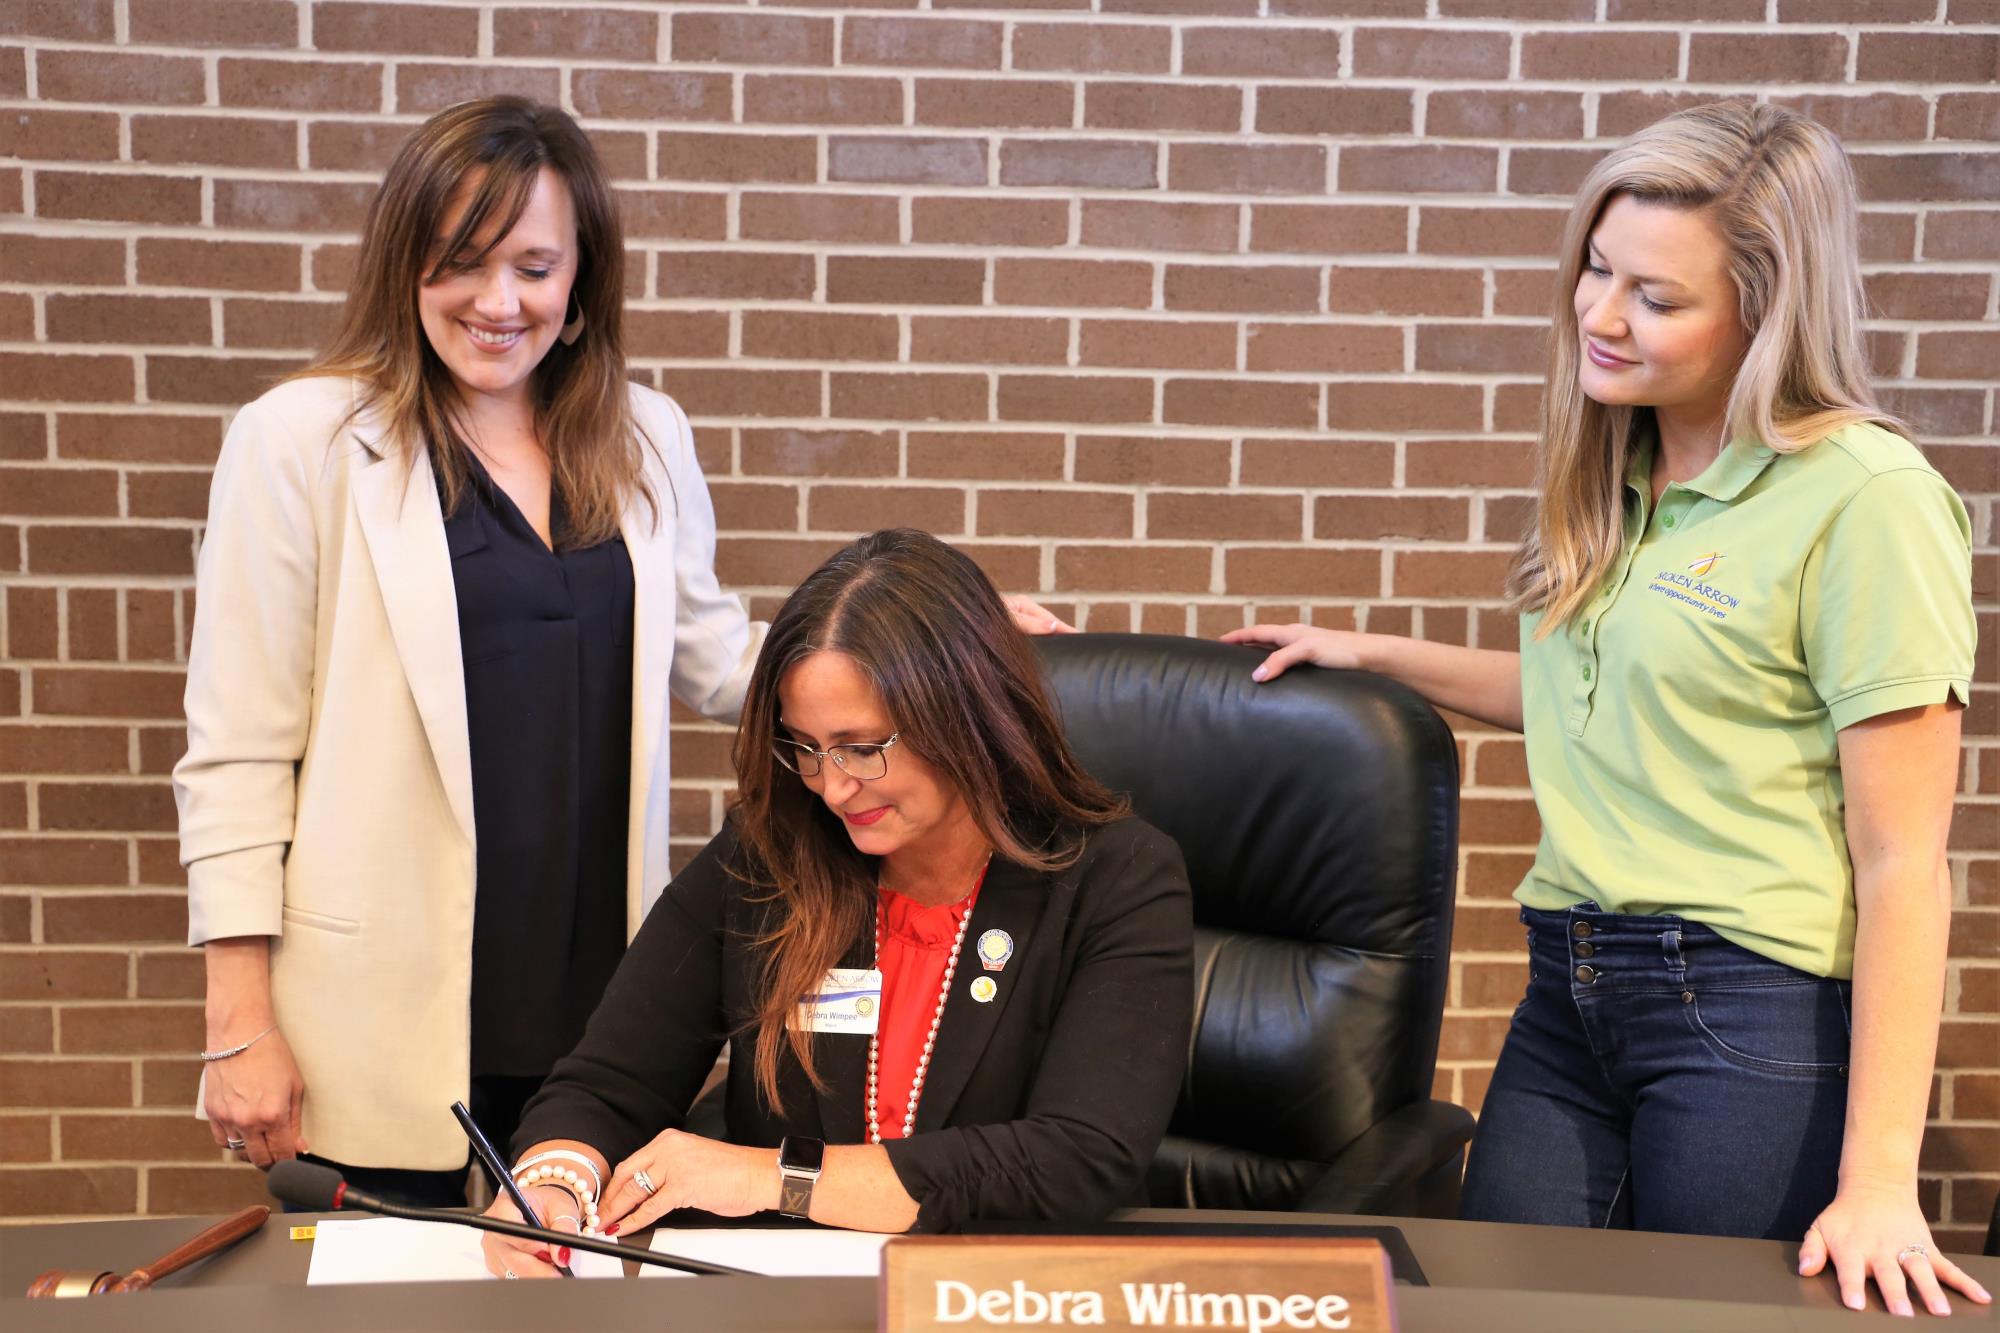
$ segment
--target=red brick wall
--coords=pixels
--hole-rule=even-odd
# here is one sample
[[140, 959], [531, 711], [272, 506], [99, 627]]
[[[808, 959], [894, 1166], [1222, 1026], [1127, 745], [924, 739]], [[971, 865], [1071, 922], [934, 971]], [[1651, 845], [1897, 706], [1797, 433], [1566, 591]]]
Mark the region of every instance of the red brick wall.
[[[721, 573], [767, 611], [793, 579], [857, 530], [910, 522], [966, 543], [1008, 588], [1033, 591], [1089, 627], [1212, 634], [1252, 618], [1297, 618], [1489, 646], [1513, 642], [1495, 591], [1528, 503], [1528, 448], [1554, 237], [1566, 193], [1605, 144], [1676, 107], [1725, 94], [1769, 95], [1807, 108], [1847, 138], [1864, 188], [1875, 369], [1975, 513], [1983, 648], [1951, 868], [1959, 910], [1923, 1195], [1952, 1245], [1970, 1246], [2000, 1183], [2000, 841], [1993, 417], [2000, 245], [2000, 5], [1991, 0], [1098, 0], [994, 4], [588, 6], [282, 0], [13, 0], [0, 6], [0, 572], [0, 1215], [215, 1211], [257, 1191], [187, 1117], [201, 1032], [199, 959], [187, 951], [169, 784], [206, 477], [229, 412], [306, 353], [334, 315], [374, 177], [409, 126], [450, 101], [500, 89], [559, 99], [585, 121], [618, 176], [635, 254], [630, 290], [638, 366], [693, 412], [722, 522]], [[1475, 1107], [1523, 974], [1509, 892], [1536, 834], [1519, 741], [1467, 727], [1463, 887], [1439, 1092]], [[691, 848], [715, 825], [727, 776], [721, 730], [692, 725], [680, 744], [676, 834]]]

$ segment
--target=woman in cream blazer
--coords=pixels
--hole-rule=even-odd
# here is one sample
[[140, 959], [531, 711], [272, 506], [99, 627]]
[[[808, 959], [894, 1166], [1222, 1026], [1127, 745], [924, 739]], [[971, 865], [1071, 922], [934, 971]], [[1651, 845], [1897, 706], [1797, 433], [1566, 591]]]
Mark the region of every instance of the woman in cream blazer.
[[[349, 380], [316, 377], [283, 384], [238, 413], [217, 466], [198, 580], [200, 602], [188, 667], [189, 749], [174, 771], [189, 884], [190, 944], [241, 936], [270, 936], [274, 1016], [296, 1055], [306, 1088], [300, 1132], [315, 1153], [339, 1161], [420, 1170], [456, 1169], [466, 1161], [466, 1142], [447, 1107], [467, 1094], [475, 839], [463, 671], [445, 526], [428, 457], [405, 461], [383, 447]], [[734, 720], [763, 634], [713, 576], [714, 519], [685, 416], [669, 397], [634, 385], [633, 412], [658, 447], [650, 480], [663, 500], [656, 524], [637, 503], [622, 527], [635, 578], [631, 785], [626, 890], [630, 932], [668, 876], [669, 693], [711, 718]]]
[[399, 149], [370, 213], [341, 330], [309, 369], [241, 410], [227, 435], [214, 477], [187, 680], [188, 750], [175, 772], [193, 944], [207, 946], [207, 1045], [202, 1104], [217, 1143], [260, 1165], [308, 1151], [358, 1173], [363, 1188], [413, 1201], [461, 1201], [468, 1146], [448, 1108], [463, 1098], [492, 1137], [505, 1141], [521, 1103], [575, 1039], [647, 904], [668, 879], [669, 695], [716, 719], [736, 716], [762, 634], [713, 576], [715, 522], [685, 416], [669, 398], [628, 382], [620, 335], [623, 249], [614, 197], [587, 137], [560, 109], [496, 97], [440, 111]]

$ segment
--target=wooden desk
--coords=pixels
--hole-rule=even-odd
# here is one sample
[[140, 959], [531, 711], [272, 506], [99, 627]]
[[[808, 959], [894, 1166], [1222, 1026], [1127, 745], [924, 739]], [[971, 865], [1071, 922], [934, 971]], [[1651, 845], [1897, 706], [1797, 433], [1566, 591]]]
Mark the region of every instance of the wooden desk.
[[[582, 1327], [835, 1333], [876, 1328], [876, 1284], [866, 1279], [721, 1279], [556, 1283], [464, 1283], [304, 1288], [310, 1244], [288, 1240], [287, 1227], [309, 1216], [273, 1217], [263, 1230], [233, 1250], [137, 1296], [29, 1303], [18, 1295], [34, 1275], [47, 1268], [132, 1268], [160, 1254], [199, 1228], [198, 1220], [167, 1219], [0, 1228], [0, 1325], [10, 1333], [143, 1327], [152, 1333], [281, 1328], [297, 1333], [385, 1333], [392, 1329], [541, 1333]], [[1397, 1290], [1403, 1333], [1600, 1333], [1625, 1329], [1838, 1331], [1874, 1325], [1878, 1321], [1841, 1309], [1831, 1276], [1802, 1281], [1792, 1269], [1795, 1247], [1785, 1243], [1405, 1219], [1398, 1220], [1432, 1286]], [[1146, 1212], [1122, 1216], [1171, 1224], [1195, 1220], [1296, 1223], [1298, 1214]], [[1953, 1327], [1991, 1327], [1995, 1311], [1957, 1299]], [[2000, 1259], [1957, 1258], [1989, 1288], [2000, 1290]], [[1383, 1219], [1315, 1219], [1380, 1223]]]

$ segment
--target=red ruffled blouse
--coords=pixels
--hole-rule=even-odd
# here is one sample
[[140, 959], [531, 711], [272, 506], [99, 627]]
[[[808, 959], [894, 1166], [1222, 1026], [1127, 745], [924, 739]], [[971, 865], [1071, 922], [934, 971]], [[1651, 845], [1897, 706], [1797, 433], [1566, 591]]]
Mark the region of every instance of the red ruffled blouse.
[[[883, 975], [882, 1010], [878, 1026], [877, 1118], [882, 1139], [902, 1138], [912, 1080], [937, 1007], [946, 966], [961, 922], [971, 914], [984, 878], [984, 871], [971, 892], [958, 902], [926, 907], [893, 890], [877, 889], [883, 924], [877, 966]], [[971, 959], [961, 950], [961, 967]]]

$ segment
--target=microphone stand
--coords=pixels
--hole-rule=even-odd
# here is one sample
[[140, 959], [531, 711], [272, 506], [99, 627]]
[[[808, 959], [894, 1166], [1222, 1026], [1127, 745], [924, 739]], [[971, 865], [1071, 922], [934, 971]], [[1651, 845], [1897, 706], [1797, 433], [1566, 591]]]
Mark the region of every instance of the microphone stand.
[[719, 1276], [761, 1276], [751, 1270], [666, 1255], [604, 1238], [565, 1233], [484, 1215], [398, 1205], [349, 1188], [337, 1193], [334, 1201], [336, 1210], [348, 1207], [399, 1219], [456, 1224], [519, 1238], [539, 1241], [698, 1275]]

